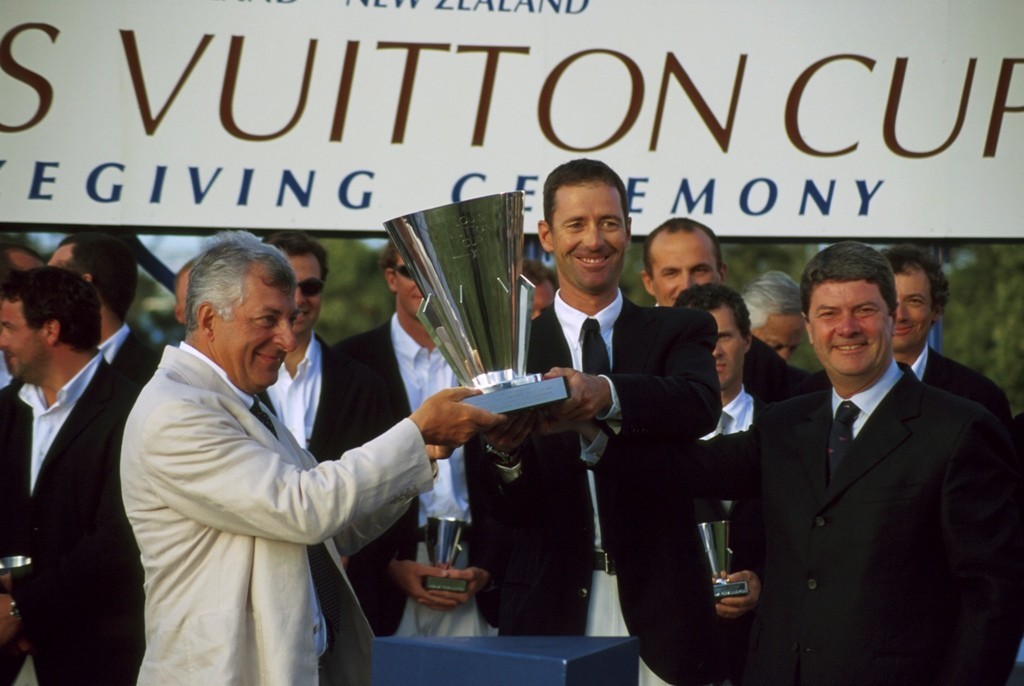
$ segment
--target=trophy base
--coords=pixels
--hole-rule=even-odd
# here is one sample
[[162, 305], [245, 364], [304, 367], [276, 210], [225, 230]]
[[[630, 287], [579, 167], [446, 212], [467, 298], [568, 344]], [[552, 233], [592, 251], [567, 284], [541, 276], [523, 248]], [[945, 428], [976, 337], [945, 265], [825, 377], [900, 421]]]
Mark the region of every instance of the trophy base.
[[569, 397], [567, 384], [564, 376], [544, 380], [503, 388], [467, 398], [463, 402], [500, 414], [506, 414], [546, 406], [565, 400]]
[[716, 583], [713, 587], [713, 594], [716, 599], [719, 598], [739, 596], [744, 596], [749, 594], [749, 589], [746, 581], [738, 581], [740, 582]]
[[468, 589], [468, 580], [464, 579], [455, 579], [444, 577], [439, 577], [427, 576], [424, 580], [424, 587], [428, 590], [436, 590], [460, 593], [465, 593]]

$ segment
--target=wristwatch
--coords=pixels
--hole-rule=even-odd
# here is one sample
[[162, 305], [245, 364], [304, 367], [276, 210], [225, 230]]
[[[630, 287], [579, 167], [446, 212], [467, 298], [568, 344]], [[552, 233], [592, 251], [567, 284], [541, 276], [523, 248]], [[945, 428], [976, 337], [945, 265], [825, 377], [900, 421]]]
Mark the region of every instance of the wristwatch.
[[494, 463], [501, 467], [508, 468], [512, 468], [519, 464], [520, 461], [518, 448], [510, 453], [499, 450], [488, 442], [484, 442], [484, 447], [485, 451], [491, 458]]

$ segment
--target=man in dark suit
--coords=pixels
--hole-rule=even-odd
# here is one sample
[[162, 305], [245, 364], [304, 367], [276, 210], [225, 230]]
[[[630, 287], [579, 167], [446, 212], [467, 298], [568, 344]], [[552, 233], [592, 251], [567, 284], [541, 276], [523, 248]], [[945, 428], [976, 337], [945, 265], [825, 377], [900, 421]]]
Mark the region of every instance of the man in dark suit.
[[[755, 616], [754, 612], [760, 595], [761, 579], [764, 573], [765, 541], [763, 506], [759, 497], [736, 500], [696, 499], [694, 503], [698, 522], [713, 522], [725, 520], [730, 522], [728, 545], [732, 564], [726, 582], [745, 581], [750, 589], [748, 595], [719, 598], [715, 606], [727, 661], [727, 677], [734, 686], [742, 686], [750, 632]], [[747, 431], [766, 406], [745, 390], [743, 379], [744, 358], [751, 345], [751, 320], [743, 296], [723, 284], [709, 283], [695, 285], [681, 292], [676, 301], [676, 307], [688, 307], [708, 312], [716, 319], [718, 335], [714, 354], [720, 387], [723, 409], [716, 431], [702, 438], [707, 441], [717, 435]]]
[[101, 328], [100, 351], [108, 363], [118, 372], [141, 387], [151, 378], [159, 362], [159, 354], [147, 346], [125, 323], [127, 313], [134, 299], [138, 277], [137, 261], [130, 247], [123, 241], [114, 236], [100, 233], [87, 232], [68, 235], [63, 239], [49, 261], [49, 265], [67, 269], [81, 276], [96, 288], [101, 304]]
[[134, 684], [144, 648], [142, 567], [122, 503], [118, 468], [122, 431], [139, 389], [111, 369], [98, 353], [100, 305], [94, 289], [76, 275], [61, 269], [44, 267], [25, 272], [12, 272], [4, 284], [0, 313], [0, 347], [17, 382], [0, 392], [0, 531], [0, 556], [29, 555], [32, 567], [0, 576], [0, 654], [0, 683], [20, 668], [23, 654], [31, 651], [38, 684]]
[[[496, 585], [507, 556], [503, 529], [489, 515], [472, 473], [478, 465], [467, 463], [461, 450], [457, 450], [442, 467], [433, 493], [421, 496], [418, 506], [414, 506], [381, 537], [355, 555], [349, 563], [349, 577], [376, 635], [408, 634], [425, 635], [487, 635], [498, 622]], [[454, 385], [455, 377], [416, 315], [423, 297], [395, 247], [389, 243], [381, 253], [379, 264], [390, 291], [395, 294], [395, 313], [386, 324], [340, 342], [337, 349], [368, 366], [385, 380], [390, 390], [390, 411], [384, 415], [391, 423], [408, 415], [435, 385]], [[472, 523], [464, 537], [468, 550], [465, 569], [455, 571], [470, 583], [466, 594], [426, 590], [423, 577], [440, 573], [438, 569], [416, 559], [423, 539], [421, 531], [427, 516], [441, 513]]]
[[[671, 218], [659, 226], [647, 236], [644, 242], [644, 268], [641, 275], [645, 288], [655, 299], [659, 306], [669, 307], [674, 304], [680, 292], [693, 285], [705, 283], [725, 283], [728, 269], [722, 258], [721, 247], [716, 235], [708, 226], [687, 218]], [[744, 383], [751, 393], [768, 404], [789, 397], [806, 372], [790, 366], [769, 346], [755, 337], [745, 358]]]
[[388, 390], [382, 378], [349, 356], [327, 346], [314, 330], [321, 311], [324, 285], [328, 275], [327, 252], [319, 242], [301, 231], [282, 231], [266, 236], [264, 242], [277, 247], [286, 257], [296, 275], [297, 285], [295, 292], [297, 314], [293, 326], [297, 346], [287, 354], [278, 374], [278, 381], [267, 390], [270, 406], [288, 427], [297, 440], [320, 461], [331, 459], [378, 436], [409, 412], [395, 419], [390, 416]]
[[[4, 282], [11, 271], [16, 270], [22, 271], [44, 265], [40, 256], [32, 248], [12, 243], [0, 242], [0, 283]], [[0, 361], [0, 388], [4, 387], [12, 380], [5, 364]]]
[[[571, 398], [541, 412], [535, 429], [529, 413], [487, 435], [483, 450], [495, 466], [481, 472], [497, 516], [518, 530], [502, 588], [500, 633], [506, 635], [632, 635], [640, 638], [642, 684], [703, 684], [719, 677], [709, 568], [702, 553], [691, 502], [678, 496], [682, 486], [666, 477], [668, 446], [695, 440], [715, 427], [721, 407], [712, 355], [715, 336], [714, 321], [708, 314], [680, 308], [640, 308], [622, 297], [618, 284], [630, 235], [625, 189], [620, 177], [603, 162], [581, 159], [556, 167], [544, 184], [544, 219], [538, 225], [542, 247], [554, 255], [560, 288], [554, 304], [534, 319], [530, 338], [528, 370], [564, 376]], [[614, 445], [635, 458], [630, 464], [610, 470], [600, 455]]]
[[[810, 341], [831, 382], [832, 390], [797, 397], [768, 407], [750, 432], [721, 437], [694, 450], [679, 466], [705, 495], [732, 496], [763, 492], [767, 541], [766, 571], [745, 681], [749, 684], [817, 684], [861, 686], [901, 684], [1002, 684], [1007, 680], [1024, 624], [1024, 548], [1015, 493], [1019, 481], [1007, 432], [993, 416], [978, 405], [926, 385], [893, 359], [892, 332], [896, 322], [897, 296], [891, 267], [884, 256], [861, 243], [845, 242], [828, 247], [811, 260], [802, 274], [801, 293]], [[731, 482], [735, 489], [714, 490]]]
[[[986, 376], [956, 361], [942, 355], [928, 344], [928, 338], [933, 325], [940, 320], [949, 299], [949, 284], [937, 260], [924, 250], [914, 245], [899, 245], [882, 251], [893, 267], [898, 301], [893, 339], [893, 351], [896, 361], [910, 367], [918, 379], [929, 385], [977, 402], [994, 414], [1012, 432], [1012, 416], [1006, 393]], [[799, 386], [801, 393], [829, 388], [828, 376], [823, 371], [812, 375]]]

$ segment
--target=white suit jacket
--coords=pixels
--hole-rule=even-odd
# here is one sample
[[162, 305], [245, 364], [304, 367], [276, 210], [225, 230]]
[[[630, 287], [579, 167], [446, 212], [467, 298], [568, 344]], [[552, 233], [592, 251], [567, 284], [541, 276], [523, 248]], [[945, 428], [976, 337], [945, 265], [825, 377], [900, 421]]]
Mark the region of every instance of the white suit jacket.
[[319, 464], [275, 418], [279, 441], [250, 412], [233, 389], [202, 360], [169, 346], [153, 378], [144, 388], [126, 424], [121, 461], [122, 489], [126, 510], [140, 548], [145, 573], [147, 646], [139, 684], [255, 685], [369, 684], [371, 632], [346, 579], [341, 590], [345, 619], [335, 638], [335, 647], [320, 674], [314, 647], [311, 587], [306, 545], [325, 541], [332, 553], [350, 554], [383, 531], [404, 511], [410, 500], [432, 487], [432, 472], [421, 434], [408, 418], [364, 446]]

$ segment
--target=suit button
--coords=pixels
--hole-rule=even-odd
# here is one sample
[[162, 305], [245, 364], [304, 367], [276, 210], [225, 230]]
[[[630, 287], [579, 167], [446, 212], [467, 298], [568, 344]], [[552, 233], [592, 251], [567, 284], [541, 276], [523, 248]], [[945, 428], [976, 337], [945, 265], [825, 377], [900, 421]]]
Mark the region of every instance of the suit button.
[[578, 591], [578, 596], [581, 598], [587, 598], [588, 596], [588, 589], [586, 588], [579, 588]]
[[818, 585], [818, 582], [814, 579], [812, 578], [807, 580], [807, 588], [812, 591], [817, 589]]
[[821, 516], [816, 516], [814, 520], [814, 525], [817, 527], [821, 527], [825, 526], [826, 522], [825, 518]]

